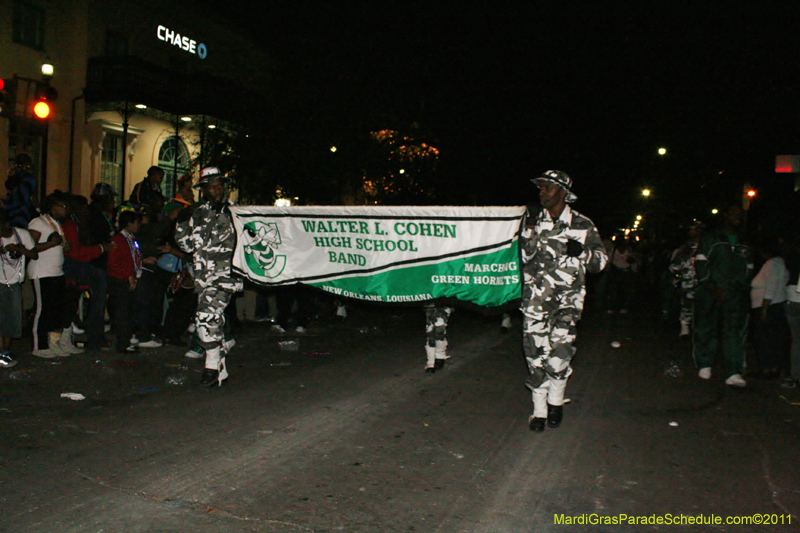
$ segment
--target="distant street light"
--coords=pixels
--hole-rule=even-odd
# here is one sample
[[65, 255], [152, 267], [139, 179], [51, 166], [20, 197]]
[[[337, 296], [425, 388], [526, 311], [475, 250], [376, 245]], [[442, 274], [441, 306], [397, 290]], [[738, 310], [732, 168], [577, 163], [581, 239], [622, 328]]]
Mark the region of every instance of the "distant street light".
[[667, 151], [667, 149], [663, 147], [662, 147], [658, 149], [658, 154], [662, 156], [666, 155]]
[[330, 150], [333, 154], [334, 153], [337, 151], [337, 147], [335, 146], [331, 146]]
[[650, 189], [646, 189], [648, 188], [644, 189], [643, 189], [641, 193], [643, 197], [649, 197], [651, 193]]
[[714, 215], [718, 214], [718, 210], [717, 208], [713, 208], [711, 211], [712, 215]]

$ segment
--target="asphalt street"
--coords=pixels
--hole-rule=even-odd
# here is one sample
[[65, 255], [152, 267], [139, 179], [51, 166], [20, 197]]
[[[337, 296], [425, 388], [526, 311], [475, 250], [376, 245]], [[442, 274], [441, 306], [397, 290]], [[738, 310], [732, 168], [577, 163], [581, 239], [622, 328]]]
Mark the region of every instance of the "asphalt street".
[[[511, 333], [500, 332], [500, 319], [457, 309], [448, 332], [451, 358], [443, 371], [424, 373], [424, 315], [421, 308], [353, 306], [346, 322], [325, 314], [304, 335], [272, 333], [268, 323], [243, 323], [236, 332], [237, 343], [229, 359], [230, 378], [222, 388], [209, 390], [198, 387], [202, 362], [184, 358], [185, 347], [169, 346], [132, 355], [102, 352], [53, 361], [19, 355], [19, 366], [0, 372], [0, 532], [50, 532], [135, 533], [198, 532], [481, 532], [798, 531], [800, 522], [800, 389], [782, 389], [779, 382], [751, 379], [744, 391], [724, 386], [719, 367], [710, 381], [699, 380], [691, 362], [691, 342], [677, 337], [678, 324], [665, 324], [646, 307], [625, 316], [587, 311], [579, 327], [577, 351], [562, 427], [535, 434], [526, 427], [531, 405], [522, 353], [519, 315]], [[685, 521], [699, 519], [721, 524], [693, 525]], [[62, 398], [62, 393], [79, 393], [84, 399]]]

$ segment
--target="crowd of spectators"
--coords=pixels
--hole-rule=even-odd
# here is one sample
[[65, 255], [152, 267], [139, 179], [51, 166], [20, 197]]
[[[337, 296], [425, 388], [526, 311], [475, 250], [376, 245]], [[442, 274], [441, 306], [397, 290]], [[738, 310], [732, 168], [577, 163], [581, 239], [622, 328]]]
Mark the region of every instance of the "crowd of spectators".
[[19, 362], [12, 354], [11, 340], [22, 336], [23, 315], [21, 285], [28, 277], [33, 289], [33, 314], [30, 321], [33, 356], [52, 359], [90, 351], [113, 350], [132, 354], [143, 348], [156, 348], [167, 342], [188, 344], [195, 304], [190, 263], [174, 241], [175, 224], [180, 212], [195, 208], [191, 175], [181, 177], [175, 198], [165, 199], [159, 187], [165, 173], [158, 167], [149, 168], [147, 177], [135, 187], [129, 199], [119, 202], [117, 192], [107, 183], [96, 183], [89, 198], [56, 190], [45, 198], [39, 206], [25, 208], [35, 186], [26, 157], [22, 156], [10, 175], [14, 192], [6, 198], [9, 205], [0, 210], [2, 237], [0, 255], [3, 278], [1, 324], [0, 368], [10, 368]]

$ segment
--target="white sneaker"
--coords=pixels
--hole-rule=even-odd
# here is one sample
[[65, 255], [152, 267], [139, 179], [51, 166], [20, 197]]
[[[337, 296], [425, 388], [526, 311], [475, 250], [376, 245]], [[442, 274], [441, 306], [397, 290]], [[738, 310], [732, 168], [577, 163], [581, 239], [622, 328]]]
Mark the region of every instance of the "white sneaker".
[[278, 333], [285, 333], [286, 331], [285, 329], [278, 324], [273, 324], [271, 328], [272, 331]]
[[10, 368], [15, 366], [19, 363], [12, 358], [8, 352], [0, 353], [0, 368]]
[[139, 344], [139, 341], [135, 334], [130, 338], [129, 344], [134, 345]]
[[295, 331], [298, 333], [302, 334], [306, 332], [306, 330], [304, 327], [300, 326], [298, 326]]
[[725, 380], [725, 384], [731, 386], [741, 387], [745, 387], [747, 384], [740, 374], [733, 374]]
[[199, 359], [204, 357], [204, 354], [196, 351], [194, 350], [190, 350], [185, 353], [185, 357], [193, 359]]
[[57, 358], [58, 356], [48, 349], [40, 349], [38, 350], [34, 350], [32, 351], [32, 355], [42, 358], [48, 359]]
[[85, 330], [79, 327], [75, 324], [73, 323], [71, 326], [73, 334], [80, 335], [84, 334], [85, 332]]
[[72, 338], [72, 333], [70, 328], [64, 328], [60, 336], [58, 344], [61, 350], [66, 353], [71, 354], [79, 354], [84, 352], [84, 350], [74, 345]]
[[60, 344], [59, 346], [61, 334], [56, 332], [50, 332], [49, 337], [48, 348], [50, 352], [57, 356], [62, 357], [66, 357], [71, 356], [71, 353], [67, 352], [61, 348]]
[[698, 373], [699, 378], [707, 380], [711, 378], [711, 367], [704, 367], [703, 369], [702, 367]]
[[139, 341], [138, 346], [142, 348], [158, 348], [162, 346], [162, 343], [157, 340], [153, 338], [145, 342], [140, 342]]

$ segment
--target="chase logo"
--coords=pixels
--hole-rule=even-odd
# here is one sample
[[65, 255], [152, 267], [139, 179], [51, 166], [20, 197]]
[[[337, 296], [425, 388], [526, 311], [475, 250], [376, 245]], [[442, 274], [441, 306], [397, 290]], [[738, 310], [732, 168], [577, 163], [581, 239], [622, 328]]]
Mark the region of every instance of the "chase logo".
[[286, 256], [275, 253], [281, 243], [280, 234], [276, 223], [268, 223], [260, 221], [253, 221], [245, 224], [242, 235], [244, 243], [245, 261], [249, 269], [255, 276], [273, 279], [279, 276], [283, 271], [286, 265]]
[[208, 51], [206, 45], [203, 43], [198, 44], [195, 40], [185, 35], [183, 36], [176, 31], [171, 30], [162, 25], [158, 25], [157, 30], [157, 35], [158, 39], [180, 48], [185, 51], [196, 55], [202, 59], [206, 59]]

